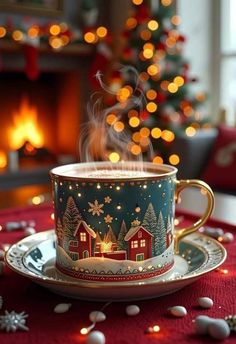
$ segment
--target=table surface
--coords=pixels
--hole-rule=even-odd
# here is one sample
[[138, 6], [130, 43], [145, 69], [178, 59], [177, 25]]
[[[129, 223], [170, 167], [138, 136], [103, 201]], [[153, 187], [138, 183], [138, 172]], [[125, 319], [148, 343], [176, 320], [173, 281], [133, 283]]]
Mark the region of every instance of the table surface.
[[[213, 271], [207, 274], [189, 286], [182, 289], [173, 294], [150, 300], [132, 302], [140, 307], [140, 314], [129, 318], [125, 313], [125, 308], [130, 302], [111, 303], [104, 311], [107, 316], [107, 320], [97, 324], [95, 329], [101, 331], [106, 335], [106, 344], [153, 343], [159, 341], [164, 344], [172, 344], [174, 340], [179, 344], [215, 343], [215, 340], [207, 336], [200, 336], [195, 333], [193, 327], [193, 321], [196, 316], [202, 314], [217, 318], [222, 318], [227, 315], [236, 313], [236, 300], [235, 296], [236, 282], [236, 240], [230, 244], [225, 244], [228, 254], [228, 258], [219, 271]], [[0, 343], [9, 344], [37, 344], [41, 343], [48, 344], [73, 344], [86, 342], [86, 336], [82, 337], [79, 332], [81, 328], [89, 326], [89, 313], [94, 310], [100, 310], [105, 303], [84, 301], [72, 299], [57, 295], [34, 283], [29, 279], [19, 275], [5, 267], [4, 275], [0, 277], [0, 294], [3, 298], [4, 303], [0, 312], [0, 316], [4, 314], [4, 310], [20, 312], [25, 311], [29, 316], [27, 320], [28, 332], [20, 331], [8, 334], [0, 330]], [[21, 208], [10, 208], [0, 210], [0, 224], [3, 228], [0, 232], [0, 244], [16, 242], [22, 238], [24, 232], [18, 231], [9, 233], [4, 230], [5, 223], [9, 221], [30, 220], [35, 220], [37, 231], [53, 228], [53, 222], [50, 216], [52, 212], [52, 206], [45, 204], [37, 206], [29, 206]], [[234, 216], [235, 199], [230, 196], [216, 194], [216, 206], [214, 215], [219, 219], [226, 220], [229, 224], [220, 223], [224, 230], [230, 231], [236, 235], [236, 228]], [[183, 196], [181, 205], [177, 208], [192, 210], [200, 214], [204, 206], [198, 198], [194, 196], [196, 190], [188, 190], [186, 196], [192, 197], [192, 202]], [[174, 318], [169, 315], [167, 309], [177, 305], [185, 306], [188, 312], [187, 316], [183, 318]], [[200, 309], [197, 305], [197, 297], [210, 296], [214, 301], [214, 306], [210, 309]], [[66, 314], [54, 314], [53, 309], [59, 303], [71, 303], [72, 307]], [[151, 335], [145, 334], [146, 327], [159, 324], [161, 329], [159, 333]], [[225, 340], [224, 344], [233, 344], [236, 340], [236, 335], [232, 334], [229, 338]], [[221, 269], [228, 269], [229, 273], [224, 275]], [[218, 226], [218, 222], [212, 222], [214, 226]]]

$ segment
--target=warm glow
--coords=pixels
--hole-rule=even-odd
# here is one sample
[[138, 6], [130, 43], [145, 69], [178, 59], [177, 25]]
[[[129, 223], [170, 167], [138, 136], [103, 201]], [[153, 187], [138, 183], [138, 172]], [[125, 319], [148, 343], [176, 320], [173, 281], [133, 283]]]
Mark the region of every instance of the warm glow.
[[186, 135], [190, 137], [194, 136], [196, 133], [196, 129], [194, 127], [190, 126], [186, 128], [185, 131]]
[[175, 165], [179, 164], [180, 160], [179, 156], [176, 154], [172, 154], [169, 158], [169, 160], [170, 164]]
[[137, 22], [136, 18], [132, 17], [131, 17], [127, 19], [126, 22], [126, 28], [128, 29], [132, 29], [136, 27], [137, 26]]
[[148, 104], [147, 102], [146, 108], [148, 112], [152, 113], [156, 111], [157, 109], [157, 104], [153, 102], [149, 102]]
[[109, 154], [109, 160], [113, 163], [117, 163], [120, 159], [120, 155], [116, 152], [113, 152]]
[[7, 165], [7, 157], [5, 153], [6, 152], [0, 151], [0, 168], [5, 168]]
[[15, 30], [14, 32], [13, 30], [12, 36], [13, 40], [17, 41], [21, 41], [23, 38], [23, 33], [19, 30]]
[[95, 43], [96, 41], [96, 35], [92, 32], [87, 32], [84, 34], [84, 38], [85, 42], [90, 43]]
[[132, 151], [130, 152], [134, 155], [139, 155], [141, 152], [141, 147], [139, 145], [135, 144], [133, 144], [130, 150]]
[[39, 27], [35, 25], [35, 26], [30, 27], [28, 30], [28, 36], [33, 39], [34, 38], [36, 38], [39, 34]]
[[156, 75], [160, 70], [160, 67], [156, 65], [152, 64], [153, 65], [150, 65], [147, 69], [148, 74], [152, 76]]
[[143, 2], [143, 0], [132, 0], [133, 4], [137, 5], [141, 5]]
[[70, 38], [66, 35], [62, 35], [60, 36], [63, 47], [64, 46], [68, 44], [69, 44], [70, 40]]
[[147, 28], [146, 30], [142, 30], [140, 33], [140, 37], [144, 40], [146, 41], [150, 39], [151, 37], [151, 33]]
[[163, 137], [161, 138], [167, 142], [171, 142], [175, 139], [175, 135], [172, 131], [168, 130], [163, 130], [162, 133], [161, 137]]
[[34, 196], [32, 199], [32, 204], [37, 205], [41, 204], [41, 200], [40, 196]]
[[30, 144], [36, 148], [42, 147], [44, 142], [43, 135], [38, 125], [37, 118], [37, 111], [36, 107], [30, 105], [27, 98], [23, 98], [21, 102], [20, 107], [18, 111], [13, 113], [13, 125], [11, 129], [9, 129], [9, 134], [10, 148], [15, 150], [20, 148], [27, 140]]
[[171, 5], [172, 1], [173, 0], [161, 0], [161, 2], [163, 6], [167, 6]]
[[107, 115], [106, 120], [107, 124], [112, 125], [116, 122], [117, 118], [116, 115], [111, 113], [112, 114]]
[[155, 156], [153, 159], [153, 163], [158, 164], [163, 164], [163, 160], [161, 156]]
[[54, 36], [59, 35], [61, 31], [61, 29], [59, 25], [55, 24], [53, 25], [51, 25], [49, 29], [50, 34]]
[[140, 80], [143, 81], [147, 81], [149, 78], [148, 74], [145, 72], [141, 72], [139, 75]]
[[143, 52], [143, 56], [147, 59], [149, 59], [153, 57], [153, 50], [151, 49], [145, 49]]
[[124, 126], [125, 127], [123, 122], [119, 121], [117, 121], [113, 126], [114, 130], [117, 132], [121, 132], [124, 130]]
[[140, 136], [143, 137], [149, 137], [150, 135], [150, 129], [146, 127], [143, 127], [140, 131]]
[[184, 78], [180, 76], [176, 76], [174, 79], [174, 83], [177, 84], [178, 88], [179, 87], [184, 85]]
[[151, 136], [156, 139], [160, 138], [162, 133], [161, 129], [156, 127], [155, 129], [154, 127], [151, 131]]
[[139, 116], [138, 115], [138, 112], [136, 110], [132, 109], [128, 112], [128, 118], [135, 117]]
[[150, 139], [147, 137], [141, 137], [140, 141], [140, 145], [143, 147], [149, 146], [150, 142]]
[[178, 15], [174, 15], [171, 19], [172, 24], [176, 25], [180, 25], [181, 23], [181, 17]]
[[108, 242], [102, 241], [101, 244], [101, 253], [110, 252], [112, 251], [112, 242]]
[[205, 93], [201, 92], [198, 93], [198, 95], [197, 93], [195, 97], [197, 101], [202, 102], [206, 100], [206, 96]]
[[178, 90], [178, 85], [176, 83], [172, 82], [170, 83], [169, 83], [168, 87], [168, 91], [171, 93], [176, 93]]
[[159, 25], [157, 21], [155, 20], [150, 20], [147, 25], [150, 30], [154, 31], [158, 29]]
[[140, 122], [140, 119], [137, 117], [131, 117], [129, 120], [129, 124], [130, 126], [135, 128], [135, 127], [139, 126]]
[[106, 37], [107, 33], [107, 29], [103, 26], [99, 26], [101, 27], [98, 27], [96, 31], [97, 35], [99, 38], [103, 38]]
[[0, 26], [0, 38], [3, 38], [6, 34], [6, 29], [4, 27]]
[[157, 96], [157, 92], [155, 90], [151, 89], [146, 92], [146, 97], [150, 100], [155, 100], [156, 96]]
[[124, 88], [119, 89], [117, 93], [117, 100], [120, 102], [124, 102], [130, 97], [131, 93], [131, 89], [127, 87], [122, 87]]
[[59, 49], [63, 46], [62, 41], [60, 37], [51, 36], [49, 39], [49, 43], [52, 48], [55, 49]]
[[81, 334], [84, 335], [88, 334], [88, 332], [89, 332], [87, 328], [82, 328], [80, 331]]
[[139, 143], [141, 138], [141, 136], [139, 132], [135, 132], [132, 136], [132, 140], [137, 143]]
[[166, 45], [170, 48], [172, 48], [176, 43], [177, 42], [175, 37], [171, 36], [167, 38], [166, 41]]
[[161, 89], [165, 91], [169, 90], [168, 89], [169, 81], [165, 80], [163, 80], [160, 85]]

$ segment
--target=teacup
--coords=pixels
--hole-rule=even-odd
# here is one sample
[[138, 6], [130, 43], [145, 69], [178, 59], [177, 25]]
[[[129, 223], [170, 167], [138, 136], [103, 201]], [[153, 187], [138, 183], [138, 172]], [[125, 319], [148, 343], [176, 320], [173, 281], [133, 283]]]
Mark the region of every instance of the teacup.
[[[55, 214], [55, 225], [57, 238], [56, 247], [56, 268], [61, 272], [69, 276], [82, 280], [96, 281], [119, 282], [149, 278], [163, 274], [170, 270], [174, 263], [174, 255], [178, 253], [178, 247], [180, 239], [195, 231], [205, 223], [212, 211], [214, 203], [214, 198], [212, 190], [205, 182], [198, 180], [176, 180], [177, 169], [170, 165], [135, 162], [129, 162], [113, 164], [108, 162], [97, 162], [95, 163], [81, 163], [56, 167], [50, 173], [52, 179]], [[189, 227], [174, 231], [175, 202], [182, 190], [191, 185], [205, 190], [208, 202], [205, 212], [198, 220]]]

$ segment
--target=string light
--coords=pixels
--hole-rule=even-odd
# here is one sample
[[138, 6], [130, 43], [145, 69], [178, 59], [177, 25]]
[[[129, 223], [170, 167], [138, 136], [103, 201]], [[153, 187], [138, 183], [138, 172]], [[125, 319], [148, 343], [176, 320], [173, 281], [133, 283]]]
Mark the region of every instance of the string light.
[[147, 334], [151, 334], [160, 332], [160, 328], [159, 325], [156, 325], [152, 326], [151, 328], [151, 326], [146, 329], [145, 332]]
[[158, 22], [155, 20], [150, 20], [147, 25], [150, 30], [153, 31], [157, 30], [159, 26]]
[[181, 76], [176, 76], [174, 79], [174, 83], [177, 84], [178, 88], [179, 87], [184, 85], [184, 78]]
[[96, 33], [99, 38], [103, 38], [107, 36], [107, 31], [106, 27], [102, 26], [101, 26], [97, 28]]
[[132, 17], [131, 17], [127, 19], [126, 22], [126, 28], [132, 30], [130, 29], [134, 29], [137, 25], [137, 21], [136, 18]]
[[50, 34], [54, 36], [56, 36], [60, 34], [61, 30], [60, 26], [57, 24], [53, 24], [55, 25], [51, 25], [49, 29]]
[[63, 46], [62, 41], [60, 37], [58, 37], [53, 36], [49, 38], [49, 42], [50, 46], [54, 49], [60, 49], [62, 46], [62, 44]]
[[29, 37], [33, 39], [34, 38], [36, 38], [39, 34], [39, 27], [36, 25], [33, 26], [29, 28], [27, 33]]
[[153, 50], [151, 49], [145, 49], [143, 52], [143, 56], [147, 59], [151, 59], [153, 56]]
[[129, 120], [129, 125], [134, 128], [139, 126], [140, 122], [140, 119], [137, 117], [131, 117]]
[[152, 113], [156, 111], [157, 109], [157, 104], [153, 102], [149, 102], [148, 104], [147, 102], [146, 108], [148, 112]]
[[190, 126], [186, 128], [185, 131], [186, 135], [190, 137], [194, 136], [196, 133], [196, 129], [194, 127]]
[[151, 64], [153, 65], [150, 65], [147, 69], [147, 73], [152, 76], [156, 75], [160, 70], [160, 67], [157, 65]]
[[139, 155], [141, 152], [141, 147], [139, 145], [135, 144], [134, 143], [131, 147], [131, 149], [130, 149], [132, 154], [135, 155]]
[[152, 129], [151, 132], [151, 136], [156, 139], [160, 138], [162, 133], [161, 129], [157, 127], [156, 127]]
[[146, 97], [150, 100], [155, 100], [157, 96], [157, 92], [155, 90], [151, 89], [146, 92]]
[[133, 109], [129, 111], [128, 114], [128, 118], [135, 117], [136, 117], [138, 116], [138, 112], [135, 110]]
[[172, 82], [170, 83], [169, 83], [167, 88], [170, 93], [176, 93], [178, 90], [178, 85], [176, 83]]
[[151, 33], [147, 28], [146, 30], [142, 30], [140, 33], [140, 38], [146, 41], [148, 41], [151, 37], [152, 34]]
[[113, 163], [117, 163], [120, 159], [120, 155], [116, 152], [113, 152], [109, 154], [109, 160]]
[[163, 160], [161, 156], [155, 156], [153, 159], [153, 163], [156, 164], [163, 164], [164, 161]]
[[140, 132], [140, 136], [144, 138], [149, 137], [150, 133], [150, 129], [146, 127], [142, 127], [144, 128], [141, 128]]
[[143, 2], [143, 0], [132, 0], [133, 4], [136, 5], [141, 5]]
[[178, 15], [174, 15], [171, 19], [171, 22], [173, 25], [177, 25], [176, 26], [181, 24], [181, 17]]
[[84, 38], [85, 42], [92, 44], [92, 43], [96, 43], [96, 35], [92, 32], [87, 32], [84, 34]]
[[13, 40], [17, 41], [21, 41], [23, 38], [24, 37], [22, 32], [19, 30], [15, 30], [14, 32], [13, 30], [12, 36]]
[[107, 124], [112, 125], [116, 122], [117, 118], [115, 114], [111, 113], [112, 114], [107, 115], [106, 120]]
[[161, 4], [164, 6], [168, 6], [171, 5], [172, 1], [173, 0], [161, 0]]
[[169, 161], [171, 165], [178, 165], [180, 161], [180, 159], [178, 155], [176, 154], [172, 154], [171, 156], [170, 154]]
[[113, 126], [114, 130], [117, 132], [121, 132], [124, 130], [124, 126], [125, 127], [123, 122], [119, 121], [117, 121]]
[[175, 135], [172, 131], [168, 130], [163, 130], [161, 136], [163, 140], [167, 142], [171, 142], [175, 139]]
[[141, 136], [139, 132], [135, 132], [134, 134], [133, 132], [132, 139], [134, 142], [139, 143], [140, 142]]
[[2, 26], [0, 26], [0, 38], [3, 38], [6, 34], [6, 29]]

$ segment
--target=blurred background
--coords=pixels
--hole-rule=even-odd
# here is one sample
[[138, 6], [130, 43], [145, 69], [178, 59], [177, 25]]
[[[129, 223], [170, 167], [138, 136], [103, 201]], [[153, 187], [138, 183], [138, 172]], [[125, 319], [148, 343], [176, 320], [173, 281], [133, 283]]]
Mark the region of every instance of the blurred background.
[[[234, 17], [236, 1], [232, 0], [77, 0], [38, 0], [32, 1], [16, 0], [8, 1], [0, 0], [0, 158], [0, 208], [29, 204], [40, 204], [51, 200], [49, 170], [54, 166], [85, 160], [78, 148], [80, 138], [95, 161], [103, 159], [115, 162], [123, 159], [124, 151], [113, 142], [101, 143], [101, 138], [109, 132], [116, 137], [126, 137], [125, 146], [129, 159], [143, 158], [151, 162], [172, 164], [179, 169], [179, 178], [202, 178], [219, 192], [236, 193], [236, 184], [234, 178], [236, 167], [236, 131], [235, 127], [236, 113], [236, 24]], [[82, 134], [82, 127], [92, 116], [94, 120]]]

